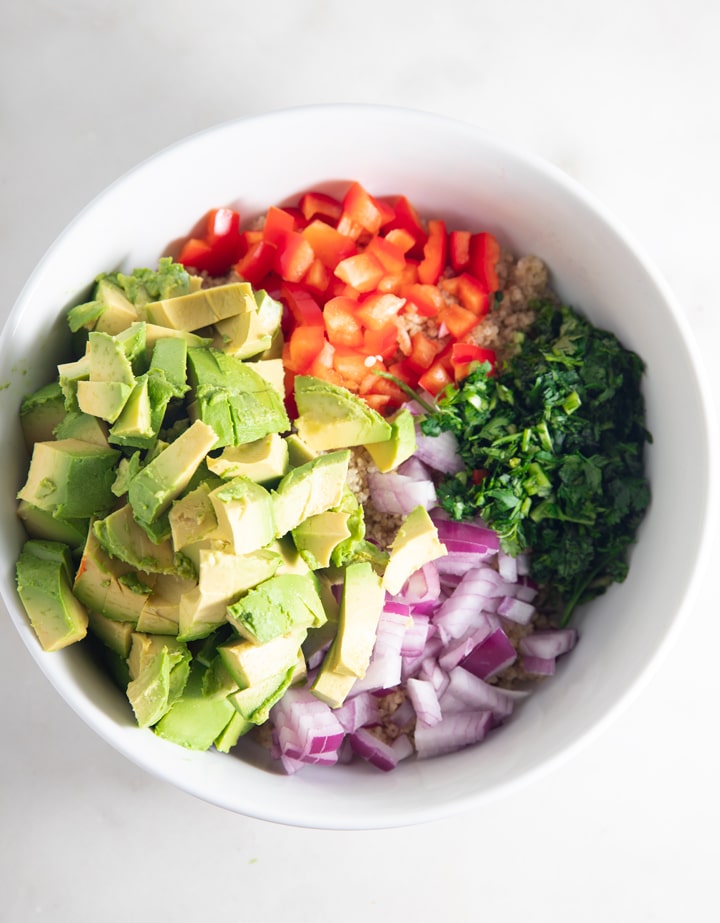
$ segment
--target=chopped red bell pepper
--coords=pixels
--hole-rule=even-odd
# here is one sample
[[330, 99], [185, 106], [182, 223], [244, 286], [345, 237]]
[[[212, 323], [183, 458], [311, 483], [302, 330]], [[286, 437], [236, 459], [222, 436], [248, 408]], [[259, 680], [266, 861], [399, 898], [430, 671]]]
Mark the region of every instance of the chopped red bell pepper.
[[337, 229], [342, 233], [357, 240], [363, 231], [372, 235], [377, 234], [383, 224], [392, 219], [394, 214], [387, 204], [382, 204], [374, 197], [358, 182], [353, 182], [347, 191], [342, 202], [342, 212], [337, 224]]
[[281, 290], [281, 297], [287, 306], [293, 321], [295, 325], [321, 327], [324, 331], [324, 322], [322, 310], [313, 297], [299, 285], [285, 282]]
[[474, 313], [459, 305], [451, 303], [447, 303], [439, 313], [438, 318], [447, 329], [454, 339], [458, 340], [467, 336], [478, 323], [478, 318]]
[[414, 245], [407, 253], [415, 258], [421, 258], [428, 235], [414, 207], [405, 196], [397, 196], [388, 200], [394, 211], [394, 217], [385, 227], [386, 234], [395, 229], [402, 229], [411, 235], [414, 241]]
[[363, 349], [366, 354], [370, 356], [379, 356], [385, 359], [391, 358], [397, 349], [398, 333], [397, 326], [393, 323], [389, 323], [379, 330], [373, 329], [365, 329], [363, 336]]
[[412, 283], [401, 289], [402, 294], [413, 304], [418, 314], [424, 317], [435, 317], [443, 307], [445, 303], [442, 293], [436, 286], [417, 283]]
[[319, 219], [314, 219], [301, 232], [302, 236], [308, 241], [315, 254], [329, 270], [334, 270], [340, 261], [357, 253], [357, 245], [353, 240], [343, 235], [330, 225]]
[[418, 267], [418, 276], [420, 283], [435, 285], [438, 281], [446, 265], [447, 251], [447, 236], [445, 223], [441, 220], [429, 220], [428, 225], [428, 238], [423, 249], [423, 258]]
[[287, 363], [292, 370], [301, 374], [308, 371], [321, 352], [326, 341], [324, 329], [318, 326], [300, 325], [293, 330], [289, 338], [287, 346]]
[[362, 326], [356, 314], [358, 303], [354, 300], [341, 295], [326, 301], [323, 310], [323, 317], [328, 339], [333, 345], [360, 348], [363, 344], [363, 335]]
[[405, 360], [408, 366], [417, 373], [421, 373], [428, 369], [434, 361], [441, 348], [439, 343], [429, 337], [421, 331], [418, 331], [411, 336], [412, 350]]
[[256, 288], [261, 286], [267, 276], [275, 266], [276, 248], [263, 239], [260, 239], [250, 245], [249, 249], [236, 263], [234, 267], [236, 274]]
[[445, 362], [441, 359], [437, 359], [430, 367], [418, 380], [419, 386], [433, 396], [439, 394], [445, 387], [454, 381], [447, 369]]
[[385, 272], [378, 260], [370, 253], [362, 251], [341, 261], [335, 268], [335, 275], [358, 292], [364, 293], [373, 291], [377, 286]]
[[456, 279], [456, 287], [457, 296], [462, 306], [471, 311], [479, 318], [483, 316], [488, 312], [490, 305], [490, 296], [481, 283], [473, 276], [468, 273], [462, 273]]
[[342, 211], [342, 205], [340, 201], [331, 195], [318, 191], [310, 191], [301, 196], [299, 202], [299, 208], [308, 223], [315, 219], [322, 220], [331, 224], [335, 225], [339, 219]]
[[380, 236], [376, 236], [371, 239], [366, 248], [365, 252], [370, 253], [374, 256], [383, 267], [386, 273], [391, 274], [400, 274], [405, 269], [406, 263], [404, 253], [401, 248], [386, 238]]
[[461, 272], [468, 268], [470, 257], [470, 244], [471, 232], [464, 230], [454, 230], [450, 232], [448, 239], [448, 252], [450, 264], [452, 268], [455, 272]]
[[183, 246], [178, 257], [178, 262], [199, 272], [205, 272], [212, 276], [221, 276], [227, 273], [240, 256], [242, 249], [239, 227], [240, 217], [236, 211], [225, 206], [211, 210], [207, 215], [205, 221], [205, 235], [201, 238], [190, 238]]
[[276, 246], [280, 246], [287, 234], [296, 230], [296, 221], [293, 215], [286, 210], [275, 206], [270, 206], [266, 214], [263, 229], [263, 236], [264, 240]]
[[497, 266], [501, 252], [499, 243], [493, 235], [487, 232], [479, 232], [471, 235], [469, 247], [469, 256], [468, 271], [484, 286], [486, 291], [492, 293], [499, 289], [499, 281], [497, 273]]
[[395, 318], [405, 303], [405, 299], [390, 293], [373, 293], [362, 299], [357, 311], [357, 316], [364, 325], [370, 330], [381, 330]]
[[282, 280], [299, 283], [314, 261], [315, 255], [310, 244], [300, 232], [292, 230], [286, 233], [278, 243], [276, 257], [275, 268]]
[[491, 367], [491, 374], [495, 373], [496, 353], [491, 349], [470, 343], [454, 343], [451, 348], [451, 362], [457, 382], [468, 375], [474, 365], [483, 362], [488, 362]]

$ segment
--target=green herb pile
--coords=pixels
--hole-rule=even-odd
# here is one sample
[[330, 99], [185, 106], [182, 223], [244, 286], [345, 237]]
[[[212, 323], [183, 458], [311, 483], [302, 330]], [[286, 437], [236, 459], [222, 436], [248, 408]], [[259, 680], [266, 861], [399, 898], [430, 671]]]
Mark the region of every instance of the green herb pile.
[[420, 424], [427, 436], [449, 430], [456, 435], [466, 471], [445, 478], [438, 486], [439, 503], [456, 520], [479, 516], [499, 534], [503, 548], [513, 555], [530, 549], [531, 575], [544, 589], [543, 609], [567, 625], [576, 606], [598, 596], [613, 582], [622, 582], [628, 571], [627, 553], [651, 497], [644, 467], [644, 446], [651, 438], [645, 427], [644, 403], [640, 385], [645, 365], [636, 354], [623, 348], [615, 335], [594, 327], [570, 307], [544, 302], [535, 305], [538, 319], [524, 339], [517, 355], [492, 376], [486, 363], [479, 366], [457, 386], [449, 386]]

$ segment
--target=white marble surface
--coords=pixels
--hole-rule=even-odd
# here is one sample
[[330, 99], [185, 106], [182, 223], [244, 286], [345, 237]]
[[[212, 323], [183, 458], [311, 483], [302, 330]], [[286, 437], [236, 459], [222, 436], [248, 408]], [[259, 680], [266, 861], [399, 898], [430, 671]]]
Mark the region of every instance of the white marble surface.
[[[0, 254], [7, 312], [32, 268], [60, 230], [96, 192], [147, 155], [197, 129], [238, 116], [310, 102], [381, 102], [426, 109], [472, 121], [551, 160], [584, 184], [618, 216], [660, 266], [682, 303], [706, 358], [715, 391], [720, 390], [715, 256], [718, 240], [720, 121], [718, 110], [720, 7], [709, 0], [603, 0], [518, 0], [314, 2], [295, 0], [112, 3], [99, 0], [4, 0], [0, 38]], [[715, 905], [720, 814], [717, 704], [720, 692], [716, 663], [720, 637], [714, 574], [709, 574], [690, 622], [655, 676], [617, 721], [570, 761], [515, 794], [472, 813], [412, 829], [354, 833], [303, 831], [245, 819], [208, 806], [145, 775], [97, 739], [50, 689], [7, 621], [0, 622], [0, 919], [7, 923], [42, 919], [57, 923], [213, 917], [361, 921], [370, 919], [596, 921], [711, 919]]]

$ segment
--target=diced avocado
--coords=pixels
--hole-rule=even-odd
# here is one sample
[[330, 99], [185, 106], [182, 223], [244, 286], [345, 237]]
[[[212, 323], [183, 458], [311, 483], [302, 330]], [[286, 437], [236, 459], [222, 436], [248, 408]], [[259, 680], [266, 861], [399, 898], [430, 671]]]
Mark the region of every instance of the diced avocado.
[[177, 337], [163, 337], [155, 342], [153, 349], [150, 368], [163, 372], [166, 379], [172, 387], [172, 393], [174, 397], [182, 397], [188, 389], [187, 378], [187, 343], [184, 339]]
[[295, 574], [307, 574], [311, 572], [311, 568], [299, 553], [292, 539], [291, 535], [287, 535], [274, 540], [266, 546], [266, 550], [271, 550], [277, 553], [280, 557], [280, 564], [278, 568], [278, 573]]
[[114, 479], [114, 466], [120, 454], [115, 450], [74, 439], [67, 439], [35, 443], [26, 483], [18, 494], [18, 499], [50, 512], [62, 519], [83, 519], [102, 514], [112, 507], [115, 499], [111, 489]]
[[219, 654], [216, 653], [214, 657], [211, 661], [203, 677], [203, 694], [209, 697], [216, 696], [225, 698], [234, 692], [238, 691], [238, 685], [227, 670]]
[[285, 370], [282, 358], [265, 358], [250, 362], [249, 367], [268, 383], [272, 385], [284, 401], [286, 395], [285, 380]]
[[218, 524], [213, 505], [209, 496], [212, 489], [220, 485], [220, 480], [203, 481], [195, 488], [173, 501], [168, 514], [173, 544], [176, 550], [180, 551], [209, 537], [217, 528]]
[[254, 551], [268, 544], [274, 537], [273, 506], [270, 493], [263, 487], [246, 477], [235, 477], [210, 492], [209, 497], [214, 510], [218, 525], [212, 537], [228, 544], [237, 555]]
[[234, 717], [235, 711], [232, 705], [227, 699], [204, 696], [203, 691], [203, 676], [206, 669], [199, 664], [193, 663], [188, 681], [182, 693], [160, 720], [153, 730], [158, 736], [189, 749], [203, 751], [209, 749]]
[[382, 472], [388, 472], [396, 468], [415, 453], [417, 446], [414, 417], [407, 408], [402, 408], [395, 414], [387, 419], [391, 427], [391, 437], [384, 441], [366, 444], [365, 448], [378, 468]]
[[93, 331], [88, 336], [87, 353], [89, 364], [89, 380], [93, 382], [119, 382], [130, 386], [134, 386], [135, 378], [130, 360], [121, 342], [109, 334]]
[[72, 551], [81, 550], [86, 540], [89, 523], [89, 519], [73, 519], [67, 520], [56, 517], [49, 511], [41, 509], [25, 501], [19, 501], [17, 512], [29, 536], [33, 538], [64, 543], [70, 547]]
[[196, 470], [216, 440], [216, 435], [211, 427], [198, 420], [156, 456], [131, 479], [128, 491], [128, 498], [136, 520], [151, 523], [170, 506], [171, 502], [184, 491]]
[[231, 703], [244, 720], [254, 725], [263, 724], [268, 718], [271, 709], [280, 699], [291, 684], [295, 670], [294, 665], [284, 671], [272, 676], [254, 685], [230, 694], [228, 698]]
[[218, 651], [228, 671], [242, 689], [258, 684], [272, 676], [286, 671], [295, 665], [300, 655], [301, 646], [307, 634], [307, 628], [296, 628], [284, 635], [279, 636], [263, 644], [258, 644], [245, 640], [223, 644], [218, 647]]
[[242, 636], [261, 645], [297, 627], [317, 627], [325, 623], [327, 619], [318, 591], [317, 585], [312, 575], [278, 574], [251, 589], [236, 602], [228, 606], [227, 619]]
[[409, 577], [425, 564], [446, 554], [448, 549], [439, 541], [436, 527], [424, 507], [418, 506], [407, 516], [401, 525], [390, 548], [390, 556], [383, 577], [383, 587], [392, 595], [398, 595]]
[[89, 610], [88, 614], [90, 631], [111, 650], [125, 659], [129, 656], [134, 628], [133, 622], [123, 622], [107, 618], [99, 613]]
[[385, 441], [391, 437], [391, 426], [381, 415], [367, 405], [363, 399], [344, 388], [314, 377], [299, 375], [294, 380], [295, 399], [299, 415], [295, 421], [298, 434], [312, 448], [318, 451], [336, 449]]
[[179, 610], [180, 600], [184, 594], [189, 592], [196, 586], [195, 581], [185, 577], [174, 575], [158, 575], [154, 582], [151, 594], [146, 600], [137, 620], [137, 631], [152, 634], [161, 634], [177, 636], [179, 629]]
[[142, 308], [150, 302], [180, 296], [195, 290], [201, 283], [201, 279], [191, 276], [182, 264], [176, 263], [169, 257], [159, 258], [157, 269], [143, 268], [136, 268], [129, 274], [115, 272], [99, 276], [97, 281], [105, 277], [121, 288], [128, 299], [137, 307]]
[[174, 638], [156, 635], [150, 636], [134, 632], [128, 664], [132, 678], [127, 688], [127, 695], [140, 728], [154, 726], [180, 697], [186, 685], [190, 670], [190, 653], [186, 646], [181, 644]]
[[80, 410], [84, 413], [101, 418], [109, 423], [113, 423], [120, 415], [133, 390], [133, 386], [119, 381], [100, 381], [78, 380], [77, 385], [77, 404]]
[[113, 336], [113, 340], [121, 347], [125, 356], [131, 364], [134, 373], [137, 367], [142, 373], [147, 368], [146, 355], [147, 327], [146, 322], [138, 321], [123, 329]]
[[208, 337], [204, 337], [186, 330], [178, 330], [146, 322], [146, 349], [152, 351], [159, 340], [164, 339], [180, 339], [186, 343], [187, 347], [205, 347], [212, 344], [212, 339]]
[[286, 435], [285, 440], [288, 448], [289, 462], [290, 468], [299, 467], [317, 457], [318, 452], [312, 449], [295, 433]]
[[351, 536], [351, 531], [347, 525], [351, 514], [346, 511], [329, 510], [307, 518], [292, 531], [293, 540], [300, 554], [313, 570], [329, 567], [332, 562], [332, 555], [337, 546]]
[[181, 597], [179, 607], [179, 626], [178, 637], [188, 641], [206, 637], [226, 622], [228, 605], [240, 595], [270, 577], [276, 572], [279, 562], [279, 555], [263, 549], [247, 555], [236, 555], [217, 550], [201, 549], [199, 553], [199, 583]]
[[94, 416], [78, 411], [69, 411], [56, 428], [54, 434], [55, 438], [59, 440], [73, 438], [107, 448], [109, 446], [107, 425], [104, 421]]
[[346, 568], [341, 600], [337, 633], [320, 670], [327, 668], [335, 672], [361, 678], [365, 675], [373, 650], [378, 623], [384, 607], [385, 594], [380, 577], [367, 562], [352, 563]]
[[152, 410], [149, 393], [148, 376], [144, 375], [138, 378], [129, 396], [123, 406], [110, 431], [110, 442], [121, 445], [127, 444], [134, 445], [133, 440], [139, 438], [144, 441], [152, 438], [155, 434], [152, 418]]
[[272, 495], [276, 537], [287, 534], [307, 518], [337, 506], [341, 501], [347, 477], [350, 454], [348, 450], [342, 450], [320, 455], [305, 464], [291, 470], [285, 475]]
[[134, 569], [129, 565], [116, 559], [110, 558], [100, 546], [92, 528], [88, 534], [81, 561], [76, 574], [73, 589], [75, 596], [89, 609], [116, 620], [136, 623], [144, 605], [152, 590], [150, 577], [144, 574], [141, 580]]
[[248, 296], [245, 311], [215, 324], [216, 332], [215, 345], [223, 351], [242, 359], [258, 356], [270, 349], [279, 330], [283, 311], [282, 305], [263, 291], [253, 293], [248, 283], [242, 283], [248, 286]]
[[203, 289], [192, 293], [146, 304], [146, 316], [151, 323], [175, 329], [192, 331], [213, 325], [226, 318], [242, 313], [246, 310], [247, 284], [239, 282]]
[[77, 390], [79, 382], [89, 380], [90, 370], [89, 357], [87, 353], [78, 359], [58, 365], [58, 379], [65, 401], [66, 410], [77, 410]]
[[260, 484], [276, 483], [289, 471], [289, 459], [287, 443], [279, 434], [272, 433], [260, 439], [238, 446], [227, 446], [218, 457], [208, 457], [207, 464], [210, 471], [226, 479], [240, 476], [248, 478]]
[[102, 310], [95, 325], [95, 330], [114, 335], [122, 331], [138, 320], [137, 310], [125, 295], [121, 288], [113, 283], [106, 277], [101, 277], [96, 284], [94, 295], [94, 300], [102, 305]]
[[191, 417], [203, 420], [216, 430], [218, 437], [215, 448], [252, 442], [274, 432], [285, 432], [291, 428], [281, 393], [249, 364], [212, 348], [202, 349], [190, 348], [188, 352], [189, 379], [192, 390], [192, 400], [189, 407]]
[[313, 694], [332, 708], [339, 708], [344, 702], [358, 678], [353, 675], [343, 674], [324, 666], [317, 675], [311, 687]]
[[48, 441], [54, 438], [55, 430], [65, 417], [66, 412], [64, 395], [58, 380], [54, 381], [24, 398], [20, 408], [20, 423], [27, 450], [31, 451], [34, 443]]
[[157, 543], [151, 541], [145, 532], [135, 521], [129, 504], [125, 504], [101, 520], [95, 521], [93, 528], [100, 544], [108, 554], [146, 573], [169, 574], [190, 578], [194, 576], [194, 569], [190, 561], [175, 550], [170, 539]]
[[215, 740], [215, 747], [218, 752], [227, 753], [237, 744], [240, 738], [254, 727], [253, 723], [247, 721], [235, 710], [233, 715], [227, 725]]
[[88, 616], [85, 608], [72, 592], [72, 566], [70, 549], [62, 543], [37, 540], [29, 540], [24, 545], [16, 565], [16, 577], [18, 593], [31, 625], [45, 651], [56, 651], [84, 638], [87, 634]]

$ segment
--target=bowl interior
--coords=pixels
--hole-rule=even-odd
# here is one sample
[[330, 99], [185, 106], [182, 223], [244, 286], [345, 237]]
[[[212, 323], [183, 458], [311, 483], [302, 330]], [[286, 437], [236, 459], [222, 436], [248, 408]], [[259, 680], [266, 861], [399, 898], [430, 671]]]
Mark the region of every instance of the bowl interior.
[[[320, 106], [281, 112], [219, 126], [160, 153], [111, 186], [79, 215], [52, 247], [28, 283], [6, 324], [0, 355], [0, 437], [7, 450], [0, 493], [2, 593], [11, 617], [43, 672], [79, 715], [113, 746], [145, 769], [211, 802], [248, 815], [296, 825], [351, 828], [391, 826], [431, 819], [497, 794], [549, 764], [600, 726], [646, 675], [690, 602], [707, 542], [712, 497], [709, 473], [712, 442], [707, 401], [688, 332], [661, 279], [597, 205], [568, 178], [544, 163], [503, 146], [470, 126], [422, 113], [363, 106]], [[560, 295], [616, 334], [645, 359], [648, 424], [654, 440], [647, 454], [654, 499], [633, 554], [630, 577], [576, 617], [582, 641], [557, 674], [519, 709], [514, 720], [478, 748], [425, 762], [410, 760], [388, 775], [361, 764], [327, 770], [309, 767], [289, 779], [269, 766], [264, 753], [247, 742], [233, 756], [187, 752], [134, 727], [126, 700], [77, 648], [50, 655], [41, 653], [15, 597], [14, 564], [23, 535], [15, 517], [15, 496], [28, 466], [16, 417], [20, 397], [52, 378], [66, 346], [64, 310], [82, 297], [96, 274], [111, 269], [150, 265], [212, 205], [233, 204], [247, 219], [312, 187], [331, 190], [355, 178], [376, 194], [406, 194], [424, 215], [445, 217], [449, 224], [493, 231], [518, 254], [534, 253], [546, 260]], [[678, 483], [683, 483], [683, 503], [676, 502]], [[687, 459], [693, 459], [693, 478], [687, 479]]]

